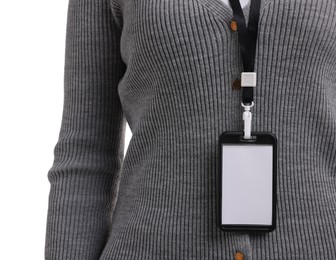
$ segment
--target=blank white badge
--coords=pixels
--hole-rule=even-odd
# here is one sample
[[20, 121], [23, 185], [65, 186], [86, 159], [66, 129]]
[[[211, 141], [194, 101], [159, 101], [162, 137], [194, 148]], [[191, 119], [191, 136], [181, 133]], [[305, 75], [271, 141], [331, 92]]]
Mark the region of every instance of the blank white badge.
[[222, 144], [222, 221], [222, 225], [247, 224], [272, 225], [272, 193], [273, 189], [272, 185], [273, 181], [273, 146], [265, 144], [251, 144], [247, 145], [233, 144]]

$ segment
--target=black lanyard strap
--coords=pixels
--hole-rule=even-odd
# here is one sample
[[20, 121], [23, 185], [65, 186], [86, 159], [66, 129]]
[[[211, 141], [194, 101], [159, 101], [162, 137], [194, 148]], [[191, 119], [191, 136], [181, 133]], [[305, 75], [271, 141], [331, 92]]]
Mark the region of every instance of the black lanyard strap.
[[[244, 72], [254, 72], [254, 68], [256, 48], [257, 37], [258, 31], [258, 27], [260, 12], [260, 4], [261, 0], [251, 0], [249, 15], [248, 28], [246, 25], [245, 17], [242, 10], [239, 0], [229, 0], [233, 11], [234, 18], [236, 21], [238, 29], [238, 39], [239, 41], [241, 54], [243, 62]], [[242, 87], [242, 101], [244, 104], [248, 103], [252, 103], [253, 99], [253, 87], [248, 87], [244, 86], [246, 87]]]

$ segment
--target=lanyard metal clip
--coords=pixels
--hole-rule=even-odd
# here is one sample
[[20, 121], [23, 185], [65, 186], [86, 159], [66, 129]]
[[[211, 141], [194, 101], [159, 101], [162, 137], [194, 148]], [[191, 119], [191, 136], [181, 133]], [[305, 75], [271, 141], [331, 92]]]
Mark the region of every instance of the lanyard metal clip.
[[[252, 139], [251, 134], [251, 125], [252, 113], [250, 112], [250, 108], [254, 105], [254, 101], [253, 103], [252, 99], [250, 105], [244, 105], [244, 102], [241, 103], [245, 110], [243, 113], [244, 127], [244, 139]], [[244, 100], [245, 88], [249, 88], [250, 90], [256, 87], [256, 72], [242, 72], [241, 75], [241, 85], [243, 93], [243, 102]], [[248, 98], [250, 99], [254, 98], [253, 97], [252, 94], [253, 92], [251, 93], [247, 93], [247, 96], [252, 96]]]
[[254, 104], [253, 100], [251, 104], [252, 105], [244, 105], [243, 101], [241, 104], [244, 107], [245, 111], [244, 110], [243, 115], [242, 119], [244, 120], [244, 139], [251, 139], [251, 128], [252, 112], [251, 114], [250, 109]]

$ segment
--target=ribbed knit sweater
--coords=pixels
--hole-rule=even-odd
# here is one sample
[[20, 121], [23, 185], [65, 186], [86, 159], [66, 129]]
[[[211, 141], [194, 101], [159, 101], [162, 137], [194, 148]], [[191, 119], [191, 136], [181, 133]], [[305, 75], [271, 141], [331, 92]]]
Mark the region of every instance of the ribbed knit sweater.
[[[257, 74], [257, 86], [254, 91], [254, 105], [252, 109], [252, 131], [268, 131], [274, 133], [278, 140], [277, 212], [276, 229], [271, 233], [225, 232], [218, 227], [217, 186], [218, 179], [217, 142], [222, 131], [243, 131], [241, 90], [232, 88], [232, 82], [240, 77], [243, 67], [238, 41], [238, 32], [230, 29], [230, 22], [233, 17], [232, 9], [220, 0], [69, 0], [67, 21], [64, 75], [64, 107], [58, 142], [54, 149], [54, 162], [48, 173], [50, 185], [45, 251], [46, 259], [92, 260], [123, 259], [233, 259], [238, 250], [248, 259], [336, 259], [336, 0], [262, 0], [261, 5], [255, 67]], [[126, 120], [133, 134], [124, 158]], [[248, 21], [250, 3], [242, 9]]]

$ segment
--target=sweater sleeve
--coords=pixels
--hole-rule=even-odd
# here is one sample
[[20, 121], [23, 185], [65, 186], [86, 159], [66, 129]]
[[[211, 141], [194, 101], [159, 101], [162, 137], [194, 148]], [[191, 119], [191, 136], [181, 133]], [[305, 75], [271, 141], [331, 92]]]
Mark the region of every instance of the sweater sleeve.
[[112, 215], [117, 199], [120, 170], [123, 158], [124, 148], [124, 138], [126, 122], [122, 109], [117, 89], [119, 82], [125, 71], [126, 65], [122, 61], [120, 53], [120, 29], [117, 25], [110, 7], [109, 0], [69, 0], [67, 18], [65, 49], [64, 80], [64, 95], [62, 119], [58, 140], [54, 148], [54, 161], [48, 172], [47, 177], [50, 184], [46, 225], [45, 246], [45, 259], [69, 259], [73, 260], [98, 259], [107, 241], [111, 226]]

